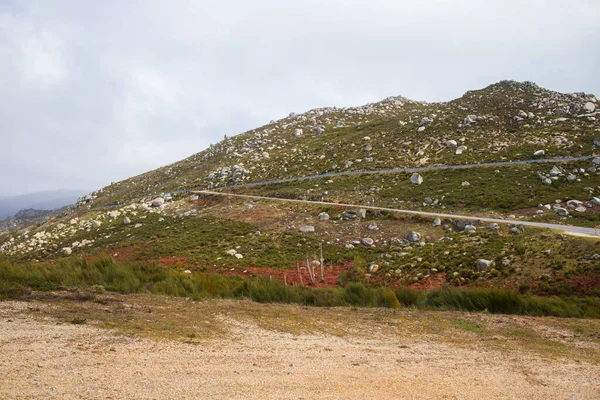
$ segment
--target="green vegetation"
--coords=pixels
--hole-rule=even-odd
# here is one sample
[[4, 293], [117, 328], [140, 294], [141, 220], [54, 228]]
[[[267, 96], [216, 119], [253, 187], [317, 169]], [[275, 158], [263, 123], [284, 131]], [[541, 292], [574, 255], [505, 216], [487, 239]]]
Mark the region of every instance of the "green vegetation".
[[[445, 212], [486, 211], [496, 211], [505, 213], [532, 208], [536, 209], [539, 204], [553, 204], [557, 198], [564, 201], [574, 199], [585, 201], [590, 199], [590, 195], [586, 189], [600, 186], [600, 176], [593, 174], [583, 178], [579, 181], [569, 182], [563, 177], [548, 186], [543, 184], [538, 174], [548, 174], [554, 164], [531, 164], [465, 169], [428, 171], [420, 173], [425, 181], [420, 185], [410, 184], [410, 173], [349, 176], [342, 176], [243, 188], [232, 188], [235, 192], [273, 197], [314, 200], [341, 201], [347, 203], [362, 204], [366, 200], [375, 199], [376, 206], [405, 209], [416, 209]], [[585, 213], [573, 212], [567, 223], [588, 226], [600, 225], [600, 213], [589, 212]], [[588, 169], [592, 164], [588, 161], [556, 164], [567, 171], [581, 168]], [[536, 216], [536, 221], [557, 222], [561, 219], [552, 212], [548, 212], [541, 216]], [[438, 205], [424, 207], [423, 203], [426, 197], [440, 201]], [[462, 182], [469, 182], [469, 186], [462, 186]], [[533, 211], [524, 213], [529, 216], [533, 215]]]
[[600, 298], [553, 297], [547, 298], [532, 296], [524, 296], [511, 292], [496, 290], [464, 290], [448, 287], [433, 290], [423, 295], [406, 289], [394, 291], [385, 287], [368, 287], [358, 283], [351, 283], [344, 287], [313, 289], [305, 287], [292, 287], [266, 277], [260, 277], [253, 279], [201, 273], [187, 274], [165, 269], [157, 265], [116, 263], [111, 259], [106, 258], [91, 262], [80, 260], [56, 265], [0, 263], [0, 298], [13, 298], [25, 295], [31, 291], [72, 290], [86, 288], [93, 292], [104, 290], [125, 293], [147, 293], [200, 299], [207, 298], [248, 298], [258, 302], [294, 303], [317, 306], [397, 307], [401, 305], [432, 309], [475, 311], [498, 313], [567, 317], [585, 317], [600, 318]]

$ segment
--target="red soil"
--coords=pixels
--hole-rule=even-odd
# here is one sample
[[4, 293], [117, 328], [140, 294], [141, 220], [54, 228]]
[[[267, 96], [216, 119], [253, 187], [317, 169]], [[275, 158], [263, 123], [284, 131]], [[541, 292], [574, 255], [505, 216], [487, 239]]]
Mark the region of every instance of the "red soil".
[[268, 276], [272, 279], [276, 279], [291, 286], [307, 286], [315, 288], [326, 287], [333, 287], [337, 285], [339, 276], [351, 267], [348, 263], [343, 265], [326, 265], [323, 272], [324, 281], [321, 277], [320, 267], [314, 267], [315, 281], [316, 282], [312, 283], [305, 261], [304, 263], [299, 263], [301, 267], [299, 275], [297, 267], [286, 269], [250, 266], [233, 268], [219, 267], [215, 267], [211, 272], [220, 273], [226, 275], [236, 275], [244, 277], [254, 276]]
[[438, 288], [447, 284], [446, 275], [442, 273], [438, 274], [429, 276], [430, 277], [414, 283], [408, 286], [412, 289], [428, 291], [427, 290]]

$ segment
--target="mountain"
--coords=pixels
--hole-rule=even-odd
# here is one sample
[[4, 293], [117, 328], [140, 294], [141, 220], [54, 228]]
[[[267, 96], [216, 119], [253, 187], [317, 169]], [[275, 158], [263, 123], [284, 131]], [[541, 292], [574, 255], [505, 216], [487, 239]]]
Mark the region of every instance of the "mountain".
[[[501, 288], [535, 294], [600, 294], [600, 256], [595, 241], [571, 235], [594, 235], [593, 227], [600, 225], [600, 172], [596, 166], [600, 161], [595, 155], [600, 142], [599, 103], [594, 95], [582, 93], [558, 93], [527, 82], [502, 81], [448, 102], [430, 103], [397, 96], [364, 106], [348, 108], [320, 108], [296, 114], [226, 139], [181, 161], [107, 186], [79, 199], [75, 207], [43, 223], [0, 235], [0, 256], [15, 262], [60, 260], [71, 257], [110, 257], [119, 262], [153, 264], [177, 271], [204, 272], [251, 277], [265, 275], [291, 285], [332, 286], [358, 282], [368, 285], [405, 286], [422, 289], [448, 285], [475, 288]], [[322, 253], [327, 265], [316, 280], [310, 261], [318, 263]], [[560, 224], [581, 227], [567, 229], [568, 236], [561, 232]], [[191, 193], [209, 188], [211, 192]], [[543, 226], [530, 223], [556, 224]]]
[[59, 189], [61, 190], [46, 191], [30, 193], [16, 196], [0, 198], [0, 219], [2, 219], [13, 216], [19, 211], [24, 209], [53, 210], [69, 205], [74, 204], [80, 196], [87, 192], [83, 190], [73, 190]]

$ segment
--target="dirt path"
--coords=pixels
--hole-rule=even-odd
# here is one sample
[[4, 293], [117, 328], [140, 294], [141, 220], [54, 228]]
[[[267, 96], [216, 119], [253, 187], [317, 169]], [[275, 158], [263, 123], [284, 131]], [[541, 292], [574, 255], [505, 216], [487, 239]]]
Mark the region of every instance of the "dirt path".
[[507, 224], [521, 224], [525, 226], [556, 230], [570, 235], [573, 234], [592, 238], [598, 238], [597, 232], [596, 228], [592, 228], [570, 225], [554, 224], [529, 221], [502, 219], [469, 215], [462, 215], [446, 213], [421, 211], [362, 205], [343, 203], [334, 203], [323, 201], [292, 199], [254, 195], [234, 194], [227, 192], [220, 192], [214, 191], [202, 190], [200, 191], [193, 191], [192, 193], [199, 194], [221, 196], [233, 197], [257, 200], [264, 200], [282, 202], [309, 204], [316, 204], [321, 205], [354, 208], [363, 208], [368, 210], [385, 211], [403, 214], [465, 220], [477, 220], [488, 223]]
[[529, 353], [504, 353], [481, 345], [465, 346], [433, 340], [431, 335], [424, 334], [398, 338], [368, 321], [360, 322], [357, 329], [372, 330], [368, 333], [338, 337], [323, 333], [298, 334], [263, 328], [249, 320], [219, 313], [212, 315], [219, 324], [227, 327], [227, 333], [193, 344], [175, 340], [153, 339], [119, 333], [89, 325], [59, 324], [51, 317], [38, 318], [26, 310], [40, 306], [42, 315], [47, 305], [13, 301], [0, 304], [0, 398], [39, 398], [74, 399], [78, 398], [149, 399], [314, 399], [564, 399], [597, 399], [600, 392], [600, 365], [585, 362], [557, 359], [552, 361]]

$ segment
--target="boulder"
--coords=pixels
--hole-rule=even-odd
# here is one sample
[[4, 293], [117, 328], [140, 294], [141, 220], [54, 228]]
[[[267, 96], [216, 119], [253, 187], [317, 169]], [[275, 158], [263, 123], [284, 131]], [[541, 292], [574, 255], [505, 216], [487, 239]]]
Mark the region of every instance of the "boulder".
[[370, 273], [374, 273], [378, 271], [379, 269], [379, 265], [375, 264], [370, 264], [368, 268], [368, 272]]
[[409, 242], [418, 242], [421, 240], [422, 236], [420, 233], [413, 231], [409, 231], [406, 238]]
[[600, 206], [600, 198], [596, 197], [593, 197], [589, 202], [590, 204], [598, 206], [599, 204]]
[[417, 131], [418, 132], [420, 133], [424, 131], [426, 129], [424, 128], [426, 127], [422, 126], [418, 128]]
[[103, 224], [99, 221], [94, 220], [93, 222], [92, 220], [92, 227], [94, 228], [98, 228]]
[[519, 235], [521, 233], [521, 229], [520, 231], [517, 227], [512, 227], [509, 229], [509, 233], [513, 235]]
[[330, 219], [330, 218], [329, 214], [325, 212], [321, 212], [318, 216], [319, 220], [322, 221], [326, 221]]
[[586, 102], [583, 108], [584, 111], [589, 113], [594, 112], [596, 107], [594, 103], [590, 102]]
[[534, 156], [543, 156], [545, 155], [545, 151], [543, 150], [538, 150], [533, 153]]
[[484, 259], [479, 259], [477, 262], [476, 267], [478, 271], [484, 271], [488, 269], [492, 264], [492, 261]]
[[66, 247], [62, 249], [63, 254], [66, 255], [71, 255], [72, 253], [72, 248], [70, 247]]
[[357, 218], [358, 218], [358, 214], [356, 211], [352, 210], [346, 210], [343, 215], [343, 219], [348, 220], [353, 220]]
[[165, 202], [165, 201], [162, 197], [158, 197], [151, 201], [152, 208], [153, 207], [158, 207], [162, 206]]
[[123, 224], [127, 225], [131, 223], [130, 217], [129, 219], [126, 215], [123, 220]]
[[465, 181], [461, 183], [461, 185], [462, 187], [466, 187], [470, 186], [470, 183], [467, 181]]
[[568, 210], [564, 208], [560, 207], [556, 207], [555, 210], [556, 214], [560, 216], [568, 216], [569, 214]]
[[441, 226], [441, 222], [440, 218], [435, 218], [433, 221], [432, 225], [435, 226]]
[[366, 246], [372, 246], [374, 244], [374, 240], [371, 238], [366, 237], [361, 239], [361, 243]]
[[569, 174], [566, 179], [567, 179], [568, 182], [571, 183], [577, 180], [577, 176], [573, 174]]
[[300, 232], [307, 233], [314, 233], [315, 231], [315, 230], [314, 226], [306, 225], [308, 226], [301, 226], [299, 229]]
[[413, 173], [410, 179], [411, 183], [420, 185], [421, 184], [423, 183], [423, 179], [421, 175], [417, 173]]
[[457, 146], [457, 142], [454, 140], [448, 140], [446, 143], [446, 147], [449, 148], [456, 148]]
[[473, 225], [466, 225], [464, 228], [464, 229], [467, 233], [472, 234], [476, 233], [476, 227]]
[[462, 145], [458, 147], [457, 146], [455, 153], [456, 155], [460, 155], [461, 154], [465, 151], [467, 150], [467, 146]]
[[303, 130], [301, 129], [295, 129], [294, 133], [293, 134], [294, 137], [302, 137], [303, 135]]
[[372, 230], [375, 231], [379, 229], [379, 228], [376, 223], [372, 222], [373, 223], [370, 223], [367, 227], [368, 230]]
[[358, 212], [358, 216], [363, 219], [366, 218], [366, 213], [367, 213], [366, 209], [361, 208]]
[[561, 174], [562, 172], [562, 170], [556, 166], [553, 166], [553, 167], [550, 172], [550, 175], [553, 176], [557, 176]]

